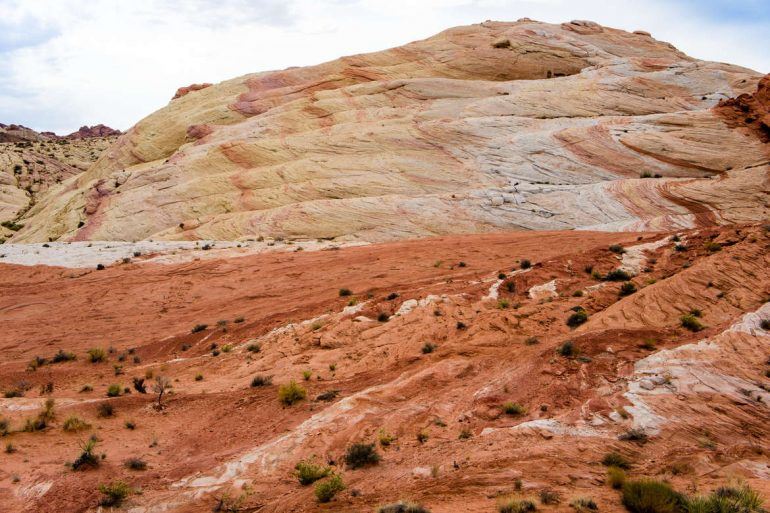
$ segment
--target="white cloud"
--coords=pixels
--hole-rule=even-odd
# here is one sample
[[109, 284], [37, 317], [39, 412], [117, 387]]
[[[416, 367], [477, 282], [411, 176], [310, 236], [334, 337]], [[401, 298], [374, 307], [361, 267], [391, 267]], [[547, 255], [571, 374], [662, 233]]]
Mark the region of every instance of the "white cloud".
[[740, 64], [765, 72], [770, 71], [770, 57], [760, 43], [770, 27], [753, 20], [703, 18], [697, 3], [656, 0], [641, 1], [497, 0], [331, 0], [203, 0], [162, 2], [139, 0], [128, 2], [69, 0], [42, 2], [0, 0], [0, 29], [17, 36], [0, 38], [0, 121], [22, 123], [40, 130], [72, 131], [82, 124], [103, 123], [124, 129], [166, 103], [177, 87], [194, 82], [215, 82], [256, 71], [317, 63], [344, 55], [379, 50], [429, 36], [451, 26], [481, 22], [486, 19], [513, 20], [525, 16], [551, 22], [590, 18], [606, 25], [629, 30], [643, 29], [696, 57]]

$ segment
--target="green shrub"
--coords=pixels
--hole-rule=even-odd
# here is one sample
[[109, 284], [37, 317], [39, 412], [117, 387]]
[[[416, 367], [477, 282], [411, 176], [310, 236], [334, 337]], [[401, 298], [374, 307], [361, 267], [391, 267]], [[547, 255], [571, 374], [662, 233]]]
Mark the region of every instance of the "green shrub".
[[526, 499], [509, 498], [502, 501], [498, 506], [498, 513], [528, 513], [536, 510], [536, 505], [532, 500]]
[[117, 397], [120, 395], [121, 391], [121, 386], [117, 384], [112, 384], [108, 387], [107, 394], [105, 394], [109, 397]]
[[614, 269], [608, 273], [604, 278], [607, 281], [627, 281], [631, 279], [631, 277], [629, 273], [622, 269]]
[[614, 244], [609, 246], [609, 250], [614, 253], [619, 254], [625, 253], [625, 250], [622, 245], [618, 244]]
[[520, 266], [521, 269], [527, 269], [531, 268], [531, 264], [530, 260], [526, 259], [525, 259], [521, 261]]
[[688, 499], [686, 509], [687, 513], [764, 513], [765, 511], [762, 507], [762, 499], [758, 493], [745, 484], [735, 487], [720, 487], [707, 496], [697, 496]]
[[69, 433], [90, 429], [91, 425], [78, 417], [73, 415], [67, 418], [62, 425], [62, 429], [66, 432], [71, 432]]
[[515, 416], [520, 415], [526, 412], [526, 409], [521, 405], [517, 403], [511, 402], [507, 402], [503, 404], [502, 409], [505, 414]]
[[105, 350], [101, 348], [93, 348], [88, 350], [87, 354], [89, 362], [94, 363], [99, 363], [105, 361], [107, 357]]
[[197, 333], [203, 331], [208, 328], [208, 325], [206, 324], [197, 324], [191, 329], [191, 333]]
[[423, 354], [427, 354], [431, 353], [436, 349], [436, 345], [432, 343], [428, 342], [427, 342], [422, 346], [421, 350]]
[[622, 504], [632, 513], [679, 513], [685, 511], [686, 499], [683, 495], [675, 491], [672, 487], [665, 483], [651, 479], [643, 479], [634, 481], [626, 481], [622, 488]]
[[610, 466], [607, 471], [607, 481], [610, 486], [614, 489], [621, 489], [626, 481], [626, 476], [625, 471], [621, 468], [614, 466]]
[[386, 505], [379, 507], [376, 513], [431, 513], [428, 509], [419, 504], [409, 502], [399, 501], [399, 502]]
[[697, 332], [704, 329], [703, 325], [694, 314], [686, 314], [680, 317], [681, 326], [693, 332]]
[[141, 471], [146, 470], [147, 466], [146, 462], [140, 458], [136, 457], [132, 457], [125, 461], [124, 465], [127, 469], [132, 470]]
[[334, 474], [326, 480], [318, 482], [315, 487], [314, 492], [319, 502], [324, 503], [328, 502], [339, 492], [345, 489], [345, 486], [341, 476], [337, 474]]
[[70, 352], [66, 352], [60, 349], [51, 359], [51, 363], [58, 363], [76, 360], [76, 355]]
[[254, 353], [257, 353], [261, 351], [261, 346], [257, 343], [252, 343], [247, 345], [247, 351]]
[[377, 320], [380, 322], [386, 322], [389, 320], [390, 316], [385, 312], [380, 312], [378, 315]]
[[571, 357], [576, 355], [578, 351], [574, 344], [574, 342], [570, 341], [565, 341], [557, 350], [558, 354], [564, 357]]
[[377, 464], [380, 460], [380, 457], [375, 448], [375, 444], [355, 443], [348, 447], [345, 456], [345, 464], [352, 469], [360, 468], [365, 466]]
[[75, 461], [71, 464], [71, 468], [76, 471], [79, 470], [83, 470], [87, 468], [95, 468], [99, 466], [99, 458], [93, 453], [97, 443], [96, 439], [93, 436], [86, 441], [80, 444], [81, 453]]
[[281, 403], [285, 405], [290, 406], [306, 398], [307, 393], [306, 389], [293, 380], [291, 380], [289, 384], [281, 385], [278, 391], [278, 396]]
[[125, 499], [134, 491], [129, 486], [129, 485], [122, 481], [115, 481], [105, 485], [103, 484], [99, 485], [99, 490], [103, 496], [100, 501], [100, 505], [106, 507], [119, 507]]
[[628, 281], [623, 283], [620, 288], [619, 292], [619, 296], [623, 297], [628, 296], [636, 292], [637, 288], [633, 282]]
[[108, 402], [102, 402], [97, 407], [97, 416], [102, 418], [106, 418], [114, 416], [114, 408], [112, 404]]
[[566, 324], [570, 327], [576, 327], [584, 323], [588, 320], [588, 313], [584, 310], [580, 310], [575, 312], [567, 319]]
[[380, 429], [378, 433], [378, 438], [379, 442], [382, 447], [387, 447], [391, 445], [396, 439], [396, 437], [388, 433], [384, 429]]
[[342, 288], [340, 289], [339, 290], [339, 296], [342, 297], [350, 296], [352, 295], [352, 291], [350, 289], [346, 288]]
[[311, 460], [302, 460], [295, 465], [296, 475], [301, 485], [309, 485], [327, 476], [331, 473], [331, 467], [317, 463]]
[[704, 245], [705, 249], [710, 252], [717, 252], [721, 250], [722, 248], [721, 244], [711, 241], [707, 241]]
[[558, 504], [562, 501], [559, 493], [550, 489], [546, 488], [547, 489], [542, 489], [539, 493], [540, 502], [545, 505], [553, 505]]
[[602, 460], [602, 465], [609, 467], [616, 467], [622, 469], [630, 469], [630, 463], [625, 457], [620, 454], [616, 452], [611, 452], [606, 454]]

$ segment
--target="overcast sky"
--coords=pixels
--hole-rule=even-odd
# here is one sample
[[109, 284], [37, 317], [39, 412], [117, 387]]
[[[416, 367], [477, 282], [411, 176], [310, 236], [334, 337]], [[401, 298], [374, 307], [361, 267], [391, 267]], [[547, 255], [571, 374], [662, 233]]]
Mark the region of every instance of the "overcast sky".
[[167, 103], [177, 87], [196, 82], [216, 82], [251, 72], [312, 64], [347, 55], [384, 49], [427, 37], [449, 27], [481, 22], [488, 19], [509, 21], [525, 17], [556, 23], [576, 19], [589, 19], [608, 26], [629, 30], [645, 29], [658, 39], [668, 41], [694, 57], [738, 64], [766, 73], [770, 71], [770, 0], [277, 0], [130, 0], [0, 0], [0, 122], [24, 124], [35, 129], [68, 133], [85, 124], [103, 123], [122, 130]]

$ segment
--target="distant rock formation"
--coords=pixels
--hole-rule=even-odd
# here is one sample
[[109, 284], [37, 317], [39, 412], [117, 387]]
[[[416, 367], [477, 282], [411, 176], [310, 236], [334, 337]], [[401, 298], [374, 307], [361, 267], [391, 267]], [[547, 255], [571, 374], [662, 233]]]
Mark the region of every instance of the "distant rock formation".
[[121, 135], [122, 131], [114, 129], [102, 124], [91, 126], [82, 126], [78, 130], [67, 135], [61, 136], [49, 131], [38, 132], [30, 128], [20, 125], [13, 124], [7, 125], [0, 122], [0, 142], [51, 141], [66, 139], [82, 139], [100, 137], [109, 137]]
[[198, 84], [197, 83], [184, 87], [178, 88], [175, 94], [172, 98], [172, 100], [185, 96], [191, 92], [196, 91], [212, 86], [212, 83], [202, 83]]

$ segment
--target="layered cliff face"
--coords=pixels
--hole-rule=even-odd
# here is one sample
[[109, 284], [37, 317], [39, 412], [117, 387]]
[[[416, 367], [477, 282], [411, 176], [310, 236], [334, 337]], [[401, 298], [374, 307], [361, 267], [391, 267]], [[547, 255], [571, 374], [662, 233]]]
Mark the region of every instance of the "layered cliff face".
[[755, 92], [760, 75], [741, 67], [695, 60], [643, 32], [628, 33], [581, 21], [552, 25], [524, 19], [514, 23], [490, 22], [448, 30], [428, 39], [378, 53], [347, 57], [316, 66], [249, 75], [215, 85], [201, 84], [181, 89], [168, 106], [144, 119], [118, 140], [87, 172], [67, 180], [27, 211], [12, 241], [237, 239], [267, 237], [378, 241], [430, 235], [516, 229], [593, 229], [616, 230], [685, 228], [716, 223], [748, 222], [768, 217], [768, 147], [755, 131], [738, 129], [722, 109], [713, 109], [721, 100]]

